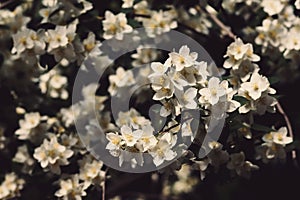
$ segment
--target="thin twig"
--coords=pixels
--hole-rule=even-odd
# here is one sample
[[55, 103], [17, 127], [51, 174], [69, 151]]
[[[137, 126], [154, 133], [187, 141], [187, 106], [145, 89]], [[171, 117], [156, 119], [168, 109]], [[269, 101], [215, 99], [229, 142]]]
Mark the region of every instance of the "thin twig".
[[[294, 136], [291, 123], [287, 115], [279, 102], [276, 105], [277, 109], [282, 116], [284, 117], [288, 130], [290, 137], [294, 138]], [[294, 149], [292, 152], [292, 158], [295, 159], [296, 157], [296, 152]]]
[[197, 12], [205, 12], [224, 32], [227, 35], [231, 38], [234, 39], [236, 38], [236, 35], [231, 31], [232, 30], [221, 21], [217, 18], [218, 17], [205, 9], [204, 11], [198, 4], [195, 8], [199, 11]]
[[105, 196], [106, 186], [105, 188], [106, 182], [106, 176], [109, 168], [107, 167], [105, 171], [103, 184], [102, 187], [102, 200], [105, 200]]
[[[221, 21], [217, 18], [217, 16], [208, 11], [205, 7], [204, 10], [198, 5], [196, 8], [198, 11], [199, 12], [205, 12], [219, 27], [223, 30], [226, 35], [235, 40], [237, 37], [231, 30], [228, 26], [227, 26]], [[276, 106], [279, 112], [284, 118], [285, 122], [287, 126], [290, 137], [294, 138], [294, 136], [291, 123], [289, 118], [286, 114], [279, 101], [278, 100]], [[295, 159], [296, 157], [296, 152], [294, 149], [292, 152], [292, 158]]]
[[0, 9], [1, 9], [7, 6], [13, 2], [15, 0], [8, 0], [8, 1], [1, 3], [0, 4]]

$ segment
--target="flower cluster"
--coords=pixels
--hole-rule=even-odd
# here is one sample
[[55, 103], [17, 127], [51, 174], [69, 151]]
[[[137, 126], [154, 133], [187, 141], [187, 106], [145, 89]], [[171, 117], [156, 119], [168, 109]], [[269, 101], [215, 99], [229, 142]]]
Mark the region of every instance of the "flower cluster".
[[5, 175], [5, 180], [1, 183], [0, 188], [0, 198], [4, 200], [9, 199], [15, 198], [19, 196], [20, 196], [20, 191], [22, 190], [25, 183], [26, 182], [22, 179], [18, 178], [16, 174], [14, 173], [10, 173]]
[[[98, 198], [101, 191], [103, 197], [112, 198], [116, 189], [112, 188], [107, 196], [104, 189], [116, 184], [117, 189], [132, 178], [116, 169], [132, 172], [157, 171], [151, 174], [151, 181], [156, 184], [164, 198], [186, 199], [188, 194], [196, 191], [200, 182], [213, 176], [219, 178], [250, 177], [252, 173], [268, 164], [274, 165], [296, 157], [295, 149], [300, 148], [288, 118], [279, 103], [279, 92], [287, 89], [281, 88], [285, 81], [294, 81], [299, 75], [300, 51], [300, 0], [224, 0], [220, 2], [167, 1], [126, 0], [118, 1], [64, 0], [6, 1], [0, 4], [0, 92], [1, 100], [0, 147], [1, 169], [0, 199], [28, 198], [28, 191], [36, 190], [35, 198], [83, 199]], [[206, 55], [201, 46], [206, 47], [216, 62]], [[190, 39], [182, 39], [177, 35], [186, 35]], [[137, 199], [148, 199], [141, 194]], [[240, 24], [236, 27], [228, 27], [235, 24]], [[275, 86], [276, 79], [280, 80]]]

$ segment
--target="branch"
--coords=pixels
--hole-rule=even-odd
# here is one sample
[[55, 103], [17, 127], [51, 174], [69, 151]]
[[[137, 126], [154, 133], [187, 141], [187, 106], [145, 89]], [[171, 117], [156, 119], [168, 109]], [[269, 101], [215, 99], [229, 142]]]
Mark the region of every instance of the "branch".
[[207, 14], [221, 29], [222, 30], [223, 30], [226, 35], [233, 39], [237, 38], [236, 37], [236, 35], [231, 31], [230, 27], [226, 26], [223, 22], [218, 19], [216, 15], [215, 16], [212, 12], [208, 11], [205, 7], [205, 10], [204, 10], [198, 5], [195, 7], [198, 12], [203, 12]]
[[[280, 114], [284, 117], [288, 130], [290, 137], [294, 138], [294, 136], [291, 123], [289, 119], [284, 110], [279, 102], [276, 105], [277, 108]], [[292, 152], [292, 158], [295, 159], [296, 157], [296, 152], [294, 149]]]
[[106, 188], [105, 183], [106, 185], [106, 176], [109, 168], [107, 167], [105, 171], [103, 184], [102, 187], [102, 200], [105, 200], [105, 196]]
[[[223, 30], [226, 35], [235, 40], [237, 36], [231, 31], [230, 27], [226, 26], [223, 22], [218, 19], [217, 16], [212, 13], [213, 12], [208, 11], [206, 7], [205, 6], [204, 11], [198, 4], [195, 9], [199, 11], [197, 12], [204, 12], [218, 25], [221, 30]], [[279, 112], [284, 118], [285, 122], [287, 126], [290, 137], [294, 138], [294, 136], [291, 123], [289, 119], [281, 105], [279, 101], [278, 100], [276, 106]], [[296, 152], [294, 149], [292, 152], [292, 158], [295, 159], [296, 157]]]
[[4, 8], [5, 7], [14, 2], [14, 0], [8, 0], [8, 1], [1, 3], [0, 1], [0, 9]]

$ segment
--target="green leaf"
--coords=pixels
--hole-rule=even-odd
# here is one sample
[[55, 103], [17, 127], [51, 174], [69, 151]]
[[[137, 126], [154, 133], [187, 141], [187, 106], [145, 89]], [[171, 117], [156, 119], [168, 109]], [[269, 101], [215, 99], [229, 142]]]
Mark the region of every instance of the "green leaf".
[[269, 132], [275, 131], [275, 130], [269, 127], [263, 125], [257, 124], [253, 124], [251, 127], [251, 129], [262, 132], [270, 133]]
[[271, 85], [275, 84], [280, 82], [280, 78], [276, 76], [271, 76], [273, 77], [269, 77], [268, 79]]
[[242, 105], [244, 105], [250, 101], [246, 98], [242, 96], [234, 96], [233, 99], [237, 101]]

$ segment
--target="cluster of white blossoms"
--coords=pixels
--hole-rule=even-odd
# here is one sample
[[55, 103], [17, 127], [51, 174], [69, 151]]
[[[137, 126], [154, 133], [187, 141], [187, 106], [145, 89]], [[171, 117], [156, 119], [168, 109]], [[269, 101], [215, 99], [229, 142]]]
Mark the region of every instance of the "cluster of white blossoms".
[[251, 174], [251, 171], [259, 169], [259, 167], [253, 164], [249, 161], [244, 160], [246, 159], [244, 152], [242, 152], [230, 154], [225, 150], [223, 149], [223, 145], [217, 141], [213, 141], [208, 144], [209, 152], [205, 159], [199, 161], [195, 161], [195, 163], [200, 172], [201, 179], [205, 179], [207, 173], [210, 166], [213, 167], [213, 168], [215, 172], [219, 171], [222, 166], [226, 166], [226, 168], [235, 173], [245, 178], [249, 178]]
[[[300, 31], [299, 26], [300, 22], [300, 18], [294, 14], [295, 8], [288, 4], [286, 0], [278, 0], [274, 1], [268, 0], [263, 0], [262, 6], [265, 12], [269, 15], [268, 18], [264, 19], [261, 26], [256, 27], [258, 34], [257, 38], [255, 40], [256, 44], [262, 45], [264, 52], [268, 47], [268, 45], [272, 45], [272, 47], [277, 47], [280, 51], [284, 53], [283, 55], [287, 58], [291, 58], [291, 54], [298, 54], [296, 53], [300, 48], [299, 39]], [[295, 2], [296, 9], [299, 3]], [[278, 15], [278, 18], [273, 17], [274, 15]]]
[[131, 33], [133, 30], [133, 28], [129, 25], [127, 23], [127, 19], [125, 14], [124, 13], [120, 13], [116, 15], [109, 11], [106, 11], [105, 14], [105, 20], [103, 20], [103, 24], [104, 36], [103, 34], [104, 39], [109, 39], [114, 38], [118, 40], [122, 40], [123, 38], [123, 34], [127, 33]]
[[[279, 107], [271, 76], [290, 79], [299, 75], [300, 51], [300, 0], [224, 0], [213, 7], [211, 2], [207, 2], [159, 1], [136, 0], [106, 1], [106, 6], [102, 1], [80, 0], [51, 0], [31, 1], [7, 1], [0, 4], [0, 90], [1, 102], [0, 109], [3, 114], [0, 125], [0, 145], [1, 169], [0, 199], [18, 199], [23, 190], [25, 195], [34, 188], [42, 188], [36, 191], [37, 198], [48, 198], [55, 197], [66, 200], [99, 197], [100, 192], [105, 196], [105, 188], [118, 184], [120, 172], [110, 168], [138, 170], [149, 167], [173, 174], [173, 179], [169, 174], [152, 177], [154, 182], [159, 180], [163, 183], [160, 191], [167, 198], [185, 198], [187, 193], [193, 192], [199, 182], [215, 173], [249, 178], [251, 173], [266, 163], [286, 162], [288, 153], [299, 147], [288, 127], [277, 127], [281, 122], [275, 106]], [[203, 51], [195, 52], [194, 40], [209, 47], [218, 65], [201, 60]], [[190, 41], [176, 41], [168, 35], [173, 30], [180, 31], [192, 37]], [[170, 44], [179, 42], [182, 46], [174, 45], [175, 49], [170, 52], [157, 48], [153, 43], [160, 47], [166, 39]], [[102, 77], [98, 80], [89, 80], [91, 73], [98, 72]], [[75, 78], [82, 69], [85, 78], [79, 84]], [[227, 44], [227, 35], [235, 40], [227, 46], [226, 53], [222, 52]], [[217, 130], [224, 121], [221, 136], [217, 138]], [[122, 50], [131, 51], [113, 60]], [[238, 27], [225, 27], [233, 24], [240, 22]], [[76, 91], [72, 86], [77, 84], [81, 87]], [[235, 38], [231, 31], [236, 32], [240, 38]], [[139, 35], [140, 28], [144, 29], [145, 34]], [[99, 157], [97, 150], [104, 154]]]
[[40, 113], [36, 112], [32, 112], [34, 113], [27, 113], [24, 115], [24, 119], [19, 120], [19, 124], [20, 128], [19, 129], [15, 131], [15, 133], [18, 137], [18, 139], [23, 140], [29, 140], [33, 142], [39, 142], [43, 136], [46, 132], [48, 128], [48, 127], [47, 123], [45, 123], [48, 118], [47, 116], [41, 116]]
[[46, 44], [43, 38], [42, 32], [38, 33], [32, 30], [25, 28], [23, 30], [19, 31], [15, 34], [13, 36], [14, 46], [12, 49], [12, 53], [16, 53], [26, 59], [24, 59], [30, 63], [32, 63], [36, 62], [36, 56], [39, 55], [43, 54], [45, 51]]
[[66, 147], [66, 146], [60, 144], [55, 136], [50, 136], [50, 140], [46, 139], [45, 138], [41, 146], [35, 149], [35, 151], [33, 155], [35, 159], [37, 159], [40, 163], [42, 168], [50, 167], [48, 168], [54, 173], [60, 174], [61, 173], [60, 168], [61, 165], [67, 165], [69, 164], [68, 159], [72, 156], [74, 152]]
[[70, 177], [70, 178], [62, 180], [59, 181], [60, 189], [56, 191], [55, 196], [59, 197], [63, 199], [83, 199], [81, 198], [87, 195], [86, 189], [87, 190], [91, 185], [92, 184], [96, 186], [100, 186], [104, 183], [105, 175], [106, 177], [105, 171], [102, 170], [103, 163], [100, 161], [94, 160], [89, 154], [88, 156], [84, 157], [84, 159], [79, 161], [80, 170], [79, 174], [75, 174]]
[[69, 95], [67, 90], [66, 89], [68, 82], [67, 77], [64, 76], [60, 74], [60, 72], [58, 69], [54, 68], [48, 72], [41, 75], [39, 79], [39, 87], [42, 93], [47, 95], [53, 98], [67, 99]]
[[77, 174], [66, 180], [60, 180], [60, 188], [59, 190], [55, 192], [55, 196], [56, 196], [65, 200], [72, 199], [83, 199], [81, 198], [87, 195], [86, 191], [87, 188], [82, 181], [80, 184], [78, 175]]
[[172, 149], [176, 142], [176, 136], [173, 136], [170, 132], [163, 135], [155, 136], [155, 130], [151, 125], [150, 121], [142, 116], [134, 109], [130, 109], [130, 111], [126, 112], [120, 112], [118, 118], [116, 122], [120, 129], [118, 132], [111, 132], [107, 133], [106, 137], [109, 142], [106, 147], [112, 155], [119, 158], [119, 164], [121, 167], [124, 161], [130, 162], [133, 167], [138, 164], [142, 167], [144, 162], [142, 153], [148, 152], [153, 158], [153, 163], [157, 166], [161, 165], [165, 161], [169, 161], [173, 159], [177, 154]]
[[112, 75], [109, 76], [109, 81], [110, 85], [108, 89], [109, 92], [111, 96], [114, 96], [118, 94], [120, 90], [125, 88], [134, 84], [135, 82], [134, 76], [132, 71], [128, 70], [124, 70], [124, 68], [120, 67], [118, 67], [116, 71], [116, 74]]
[[149, 13], [150, 17], [151, 18], [145, 18], [141, 20], [144, 26], [149, 37], [155, 37], [156, 35], [160, 35], [163, 33], [168, 32], [172, 29], [176, 28], [177, 27], [177, 23], [175, 20], [176, 16], [176, 12], [175, 12], [171, 9], [172, 10], [165, 11], [161, 10], [157, 11], [152, 11]]
[[190, 52], [190, 49], [186, 46], [182, 46], [179, 50], [179, 52], [173, 52], [169, 53], [169, 57], [164, 64], [156, 62], [153, 62], [151, 66], [153, 73], [148, 76], [153, 90], [156, 92], [152, 99], [161, 101], [164, 106], [159, 113], [163, 116], [167, 116], [174, 112], [176, 116], [181, 113], [176, 111], [180, 110], [181, 111], [185, 109], [196, 109], [200, 106], [207, 108], [218, 105], [223, 107], [225, 111], [233, 112], [239, 105], [236, 101], [232, 100], [233, 94], [231, 94], [233, 90], [228, 87], [228, 83], [226, 80], [222, 81], [218, 78], [213, 76], [209, 73], [207, 63], [202, 61], [198, 62], [197, 59], [198, 55], [194, 52]]
[[166, 10], [162, 10], [162, 9], [157, 11], [155, 10], [151, 10], [149, 5], [147, 1], [143, 0], [133, 6], [136, 15], [135, 19], [140, 22], [142, 22], [142, 24], [146, 31], [148, 37], [153, 38], [158, 35], [160, 35], [173, 29], [177, 28], [178, 25], [176, 19], [177, 15], [177, 11], [171, 6]]
[[230, 82], [234, 87], [238, 96], [241, 96], [247, 100], [243, 105], [239, 107], [239, 113], [248, 113], [249, 111], [253, 111], [261, 115], [267, 111], [272, 111], [272, 109], [276, 103], [276, 99], [270, 95], [277, 93], [274, 89], [270, 87], [269, 81], [266, 77], [259, 74], [260, 69], [258, 65], [252, 62], [258, 62], [260, 59], [260, 57], [254, 53], [252, 43], [244, 44], [240, 38], [237, 38], [234, 42], [229, 45], [225, 57], [227, 58], [224, 63], [224, 68], [230, 69], [230, 76], [231, 74]]
[[10, 174], [6, 174], [4, 180], [1, 184], [0, 187], [0, 199], [6, 200], [16, 198], [20, 196], [20, 191], [22, 190], [25, 183], [26, 182], [22, 179], [17, 177], [18, 176], [14, 173], [8, 173]]
[[7, 26], [9, 28], [0, 29], [0, 39], [6, 39], [11, 36], [10, 35], [15, 33], [19, 30], [26, 29], [26, 25], [30, 20], [30, 18], [23, 15], [23, 10], [21, 6], [19, 6], [12, 10], [1, 8], [0, 19], [0, 24], [3, 25]]
[[262, 139], [264, 143], [260, 146], [257, 149], [257, 159], [262, 159], [263, 162], [267, 163], [271, 161], [275, 161], [279, 160], [280, 161], [284, 161], [286, 158], [286, 153], [285, 146], [292, 143], [293, 142], [293, 138], [287, 135], [288, 132], [286, 127], [281, 127], [279, 130], [268, 133], [263, 136]]
[[192, 174], [193, 170], [192, 166], [186, 164], [181, 166], [181, 169], [175, 172], [177, 180], [173, 183], [171, 183], [167, 181], [163, 183], [165, 186], [163, 192], [163, 194], [167, 196], [174, 195], [182, 194], [186, 194], [190, 193], [193, 189], [198, 183], [199, 182], [198, 178], [194, 177]]
[[191, 28], [200, 33], [208, 35], [209, 33], [209, 29], [212, 27], [212, 23], [208, 20], [208, 17], [206, 13], [200, 13], [194, 8], [192, 7], [187, 10], [185, 9], [187, 8], [182, 8], [178, 10], [178, 17], [179, 17], [178, 21]]

